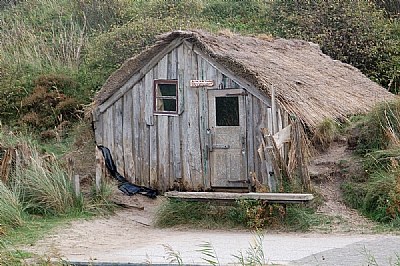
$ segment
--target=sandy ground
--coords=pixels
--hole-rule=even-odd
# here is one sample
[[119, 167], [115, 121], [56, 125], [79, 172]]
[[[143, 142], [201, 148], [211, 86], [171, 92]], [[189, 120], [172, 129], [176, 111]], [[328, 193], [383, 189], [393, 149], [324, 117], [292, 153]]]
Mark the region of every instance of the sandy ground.
[[[256, 235], [249, 231], [221, 230], [158, 229], [153, 227], [151, 219], [157, 205], [163, 200], [160, 198], [154, 201], [140, 196], [135, 196], [129, 200], [139, 206], [145, 206], [144, 211], [133, 208], [119, 211], [113, 216], [98, 218], [91, 220], [74, 221], [68, 227], [58, 229], [51, 235], [39, 241], [33, 247], [25, 247], [25, 249], [40, 255], [55, 258], [61, 258], [75, 262], [103, 262], [165, 264], [171, 262], [171, 250], [178, 252], [185, 264], [206, 264], [202, 258], [206, 257], [199, 250], [202, 244], [207, 243], [212, 245], [221, 265], [232, 265], [238, 261], [234, 256], [246, 252], [253, 243]], [[364, 247], [368, 246], [375, 252], [385, 242], [384, 250], [374, 255], [385, 262], [394, 257], [396, 248], [400, 253], [400, 237], [384, 235], [337, 233], [324, 234], [318, 233], [282, 233], [265, 231], [262, 240], [265, 259], [270, 263], [284, 265], [363, 265], [367, 260], [367, 256], [362, 254]], [[338, 264], [337, 258], [342, 258], [341, 253], [350, 253], [351, 261], [347, 260], [348, 264]], [[378, 265], [389, 265], [384, 263]]]
[[[205, 264], [203, 254], [198, 251], [205, 242], [211, 244], [215, 250], [221, 265], [233, 264], [237, 260], [234, 256], [247, 252], [256, 235], [250, 231], [220, 230], [158, 229], [153, 226], [152, 221], [157, 208], [164, 199], [160, 196], [155, 200], [139, 195], [128, 197], [117, 191], [115, 195], [115, 201], [124, 203], [135, 207], [118, 211], [115, 215], [88, 220], [81, 220], [72, 222], [65, 228], [60, 228], [44, 239], [40, 240], [34, 246], [22, 248], [40, 255], [55, 258], [61, 258], [71, 261], [135, 263], [159, 264], [172, 262], [172, 253], [179, 253], [185, 264]], [[344, 145], [335, 145], [328, 153], [319, 155], [313, 162], [310, 169], [314, 177], [313, 183], [316, 190], [324, 200], [318, 211], [330, 217], [330, 223], [312, 229], [312, 233], [296, 233], [264, 232], [262, 241], [266, 262], [285, 265], [369, 265], [367, 252], [371, 252], [380, 265], [398, 265], [393, 263], [396, 259], [396, 254], [400, 254], [400, 238], [396, 236], [373, 234], [375, 224], [344, 205], [340, 191], [344, 162], [350, 161], [350, 153], [346, 150]]]

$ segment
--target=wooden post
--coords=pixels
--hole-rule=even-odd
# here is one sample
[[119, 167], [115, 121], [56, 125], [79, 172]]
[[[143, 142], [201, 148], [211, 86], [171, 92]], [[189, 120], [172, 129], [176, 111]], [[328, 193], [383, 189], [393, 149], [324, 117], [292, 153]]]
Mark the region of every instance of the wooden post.
[[80, 176], [78, 175], [74, 175], [73, 182], [73, 188], [76, 196], [78, 197], [80, 194]]
[[105, 163], [103, 155], [100, 149], [96, 147], [96, 152], [95, 150], [96, 158], [96, 171], [95, 182], [97, 191], [99, 191], [101, 186], [101, 181], [105, 176], [106, 171], [105, 167]]
[[68, 158], [67, 161], [67, 171], [68, 177], [72, 183], [74, 176], [74, 162], [72, 158]]
[[275, 90], [273, 85], [271, 85], [271, 99], [272, 123], [272, 130], [271, 135], [273, 135], [277, 133], [278, 131], [278, 121], [277, 116], [276, 103], [275, 94]]

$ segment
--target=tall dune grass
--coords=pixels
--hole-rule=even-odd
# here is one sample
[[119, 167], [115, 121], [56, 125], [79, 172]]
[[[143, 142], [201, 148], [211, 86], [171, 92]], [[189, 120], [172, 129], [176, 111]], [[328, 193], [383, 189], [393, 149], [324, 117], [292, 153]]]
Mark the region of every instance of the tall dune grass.
[[19, 226], [23, 224], [23, 216], [24, 208], [22, 203], [19, 198], [18, 192], [7, 187], [0, 181], [0, 225], [7, 225], [13, 227]]
[[65, 68], [76, 69], [80, 63], [81, 51], [86, 39], [85, 32], [85, 25], [76, 20], [72, 8], [72, 3], [68, 4], [69, 1], [49, 0], [34, 0], [25, 3], [21, 3], [14, 7], [0, 13], [0, 26], [2, 38], [0, 45], [0, 51], [2, 55], [0, 62], [2, 66], [11, 66], [21, 68], [13, 70], [18, 72], [25, 69], [34, 70], [39, 73], [44, 70], [51, 70], [55, 72], [61, 68]]
[[21, 194], [23, 194], [25, 203], [29, 212], [39, 214], [64, 214], [76, 207], [80, 205], [80, 200], [74, 196], [72, 184], [68, 177], [67, 173], [58, 162], [54, 161], [52, 162], [44, 161], [38, 154], [34, 154], [31, 159], [30, 165], [25, 169], [19, 170], [16, 177], [19, 184], [22, 190]]

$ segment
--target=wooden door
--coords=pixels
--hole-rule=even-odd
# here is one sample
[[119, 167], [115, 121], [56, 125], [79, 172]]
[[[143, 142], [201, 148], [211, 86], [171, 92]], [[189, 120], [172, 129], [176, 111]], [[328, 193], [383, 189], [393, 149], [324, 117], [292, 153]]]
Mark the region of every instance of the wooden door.
[[245, 102], [244, 98], [246, 94], [244, 90], [240, 89], [225, 89], [223, 90], [208, 90], [208, 111], [209, 127], [208, 131], [209, 149], [211, 184], [212, 187], [247, 187], [247, 169], [246, 134], [246, 121]]

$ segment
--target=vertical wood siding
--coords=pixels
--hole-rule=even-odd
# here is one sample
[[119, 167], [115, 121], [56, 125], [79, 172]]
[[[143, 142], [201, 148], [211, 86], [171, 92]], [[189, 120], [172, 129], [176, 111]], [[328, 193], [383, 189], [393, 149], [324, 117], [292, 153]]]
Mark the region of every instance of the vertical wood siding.
[[[215, 88], [242, 88], [239, 84], [223, 75], [215, 66], [194, 52], [190, 46], [183, 44], [166, 55], [138, 82], [111, 106], [102, 113], [97, 115], [95, 120], [96, 142], [109, 148], [115, 161], [119, 172], [136, 184], [150, 186], [163, 191], [171, 189], [204, 190], [210, 189], [210, 181], [207, 148], [208, 110], [207, 92], [208, 88], [190, 88], [190, 79], [215, 80]], [[261, 140], [261, 127], [267, 127], [272, 133], [272, 111], [263, 102], [253, 95], [249, 94], [246, 98], [248, 171], [254, 172], [262, 183], [266, 175], [270, 170], [262, 166], [257, 150]], [[178, 79], [178, 109], [181, 113], [177, 115], [153, 115], [153, 85], [154, 79]], [[278, 128], [282, 130], [288, 123], [287, 114], [277, 108]]]

